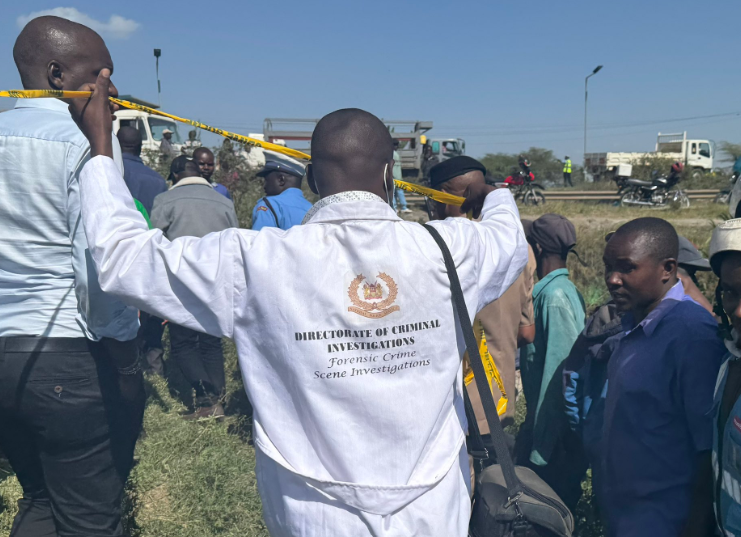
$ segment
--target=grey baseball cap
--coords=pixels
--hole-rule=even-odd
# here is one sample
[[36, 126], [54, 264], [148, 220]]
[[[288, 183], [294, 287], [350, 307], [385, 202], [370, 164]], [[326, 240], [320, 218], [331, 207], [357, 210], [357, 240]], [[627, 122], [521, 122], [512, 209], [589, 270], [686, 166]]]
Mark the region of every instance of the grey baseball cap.
[[685, 266], [694, 270], [707, 271], [711, 271], [711, 264], [693, 244], [693, 243], [683, 236], [679, 236], [679, 250], [677, 262], [681, 266]]

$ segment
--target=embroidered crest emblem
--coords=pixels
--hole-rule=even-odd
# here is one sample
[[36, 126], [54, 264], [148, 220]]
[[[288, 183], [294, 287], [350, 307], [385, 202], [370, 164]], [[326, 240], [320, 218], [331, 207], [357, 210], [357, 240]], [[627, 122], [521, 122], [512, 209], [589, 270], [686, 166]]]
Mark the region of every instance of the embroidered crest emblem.
[[[379, 319], [400, 310], [400, 306], [394, 304], [398, 294], [398, 288], [394, 280], [387, 274], [382, 272], [377, 275], [377, 282], [368, 282], [362, 273], [353, 279], [348, 289], [348, 296], [352, 304], [347, 311], [372, 319]], [[362, 285], [362, 299], [361, 296], [361, 283]]]
[[258, 208], [257, 206], [257, 211], [266, 211], [269, 209], [265, 206], [259, 206]]

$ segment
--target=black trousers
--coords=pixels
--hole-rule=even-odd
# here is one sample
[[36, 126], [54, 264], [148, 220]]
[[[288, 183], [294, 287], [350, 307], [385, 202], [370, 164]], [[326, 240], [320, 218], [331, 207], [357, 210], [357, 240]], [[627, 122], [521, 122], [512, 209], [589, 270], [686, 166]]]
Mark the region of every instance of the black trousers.
[[[14, 521], [10, 537], [46, 537], [123, 536], [121, 520], [124, 485], [132, 466], [135, 443], [141, 427], [144, 405], [144, 391], [134, 400], [122, 396], [114, 359], [102, 344], [83, 339], [43, 338], [0, 338], [0, 448], [5, 454], [23, 487], [23, 497], [18, 503], [19, 511]], [[140, 385], [142, 377], [135, 377]]]
[[159, 318], [142, 311], [140, 314], [140, 327], [138, 337], [141, 351], [145, 353], [151, 349], [162, 349], [162, 338], [164, 330], [163, 320]]
[[564, 182], [564, 186], [568, 186], [573, 187], [573, 184], [571, 178], [571, 173], [567, 172], [563, 172]]
[[171, 352], [171, 356], [183, 373], [186, 379], [195, 390], [197, 398], [210, 397], [215, 399], [224, 395], [225, 387], [224, 357], [220, 338], [201, 333], [169, 322]]

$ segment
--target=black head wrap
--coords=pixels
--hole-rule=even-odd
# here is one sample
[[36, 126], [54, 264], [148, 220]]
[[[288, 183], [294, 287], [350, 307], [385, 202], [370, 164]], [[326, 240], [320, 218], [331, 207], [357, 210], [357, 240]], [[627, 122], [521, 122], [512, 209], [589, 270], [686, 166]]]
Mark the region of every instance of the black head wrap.
[[476, 170], [480, 171], [486, 175], [486, 170], [485, 166], [475, 159], [464, 155], [446, 160], [434, 166], [430, 170], [430, 181], [431, 187], [436, 188], [440, 185], [452, 179], [468, 172]]

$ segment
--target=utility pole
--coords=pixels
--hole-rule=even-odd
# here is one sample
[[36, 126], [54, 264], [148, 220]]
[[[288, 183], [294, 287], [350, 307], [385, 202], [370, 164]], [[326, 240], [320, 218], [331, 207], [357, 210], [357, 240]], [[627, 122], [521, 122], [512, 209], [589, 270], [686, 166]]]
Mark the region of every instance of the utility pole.
[[599, 72], [603, 67], [601, 64], [594, 69], [592, 73], [585, 78], [585, 101], [584, 124], [584, 149], [583, 160], [585, 177], [587, 172], [586, 165], [587, 141], [587, 113], [588, 91], [588, 82], [589, 78], [593, 76]]
[[154, 55], [156, 59], [156, 72], [158, 92], [158, 104], [161, 109], [161, 85], [159, 77], [159, 59], [161, 55], [161, 49], [154, 49]]

